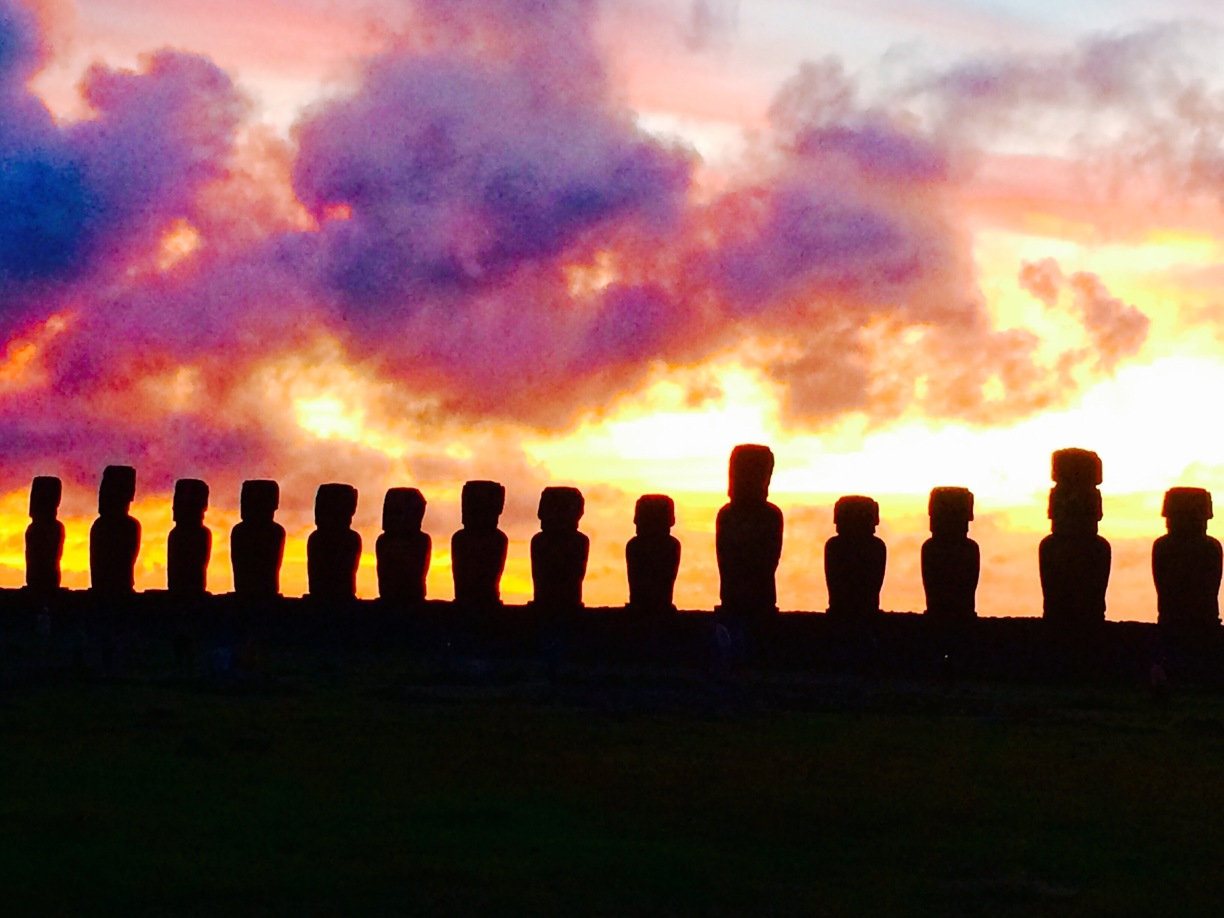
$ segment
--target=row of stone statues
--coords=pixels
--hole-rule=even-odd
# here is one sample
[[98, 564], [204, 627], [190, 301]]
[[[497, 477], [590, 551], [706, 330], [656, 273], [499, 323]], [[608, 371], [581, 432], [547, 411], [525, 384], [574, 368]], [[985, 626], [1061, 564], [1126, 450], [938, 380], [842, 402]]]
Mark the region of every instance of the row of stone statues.
[[[1052, 532], [1040, 543], [1039, 560], [1045, 619], [1071, 628], [1103, 621], [1112, 552], [1100, 534], [1102, 465], [1096, 453], [1075, 448], [1054, 452], [1048, 510]], [[718, 513], [715, 533], [722, 613], [748, 621], [777, 612], [776, 573], [783, 542], [783, 513], [767, 499], [775, 460], [769, 447], [743, 444], [731, 452], [728, 502]], [[1153, 545], [1152, 562], [1160, 623], [1187, 629], [1211, 628], [1219, 624], [1218, 594], [1221, 580], [1221, 545], [1205, 532], [1213, 511], [1209, 491], [1176, 487], [1166, 493], [1163, 511], [1169, 532]], [[950, 624], [974, 619], [981, 552], [967, 532], [974, 515], [974, 495], [966, 488], [940, 487], [930, 492], [930, 537], [921, 548], [922, 575], [929, 617]], [[872, 498], [854, 495], [840, 498], [833, 509], [836, 534], [824, 545], [829, 614], [850, 620], [878, 614], [887, 558], [885, 543], [875, 535], [880, 509]], [[586, 506], [576, 487], [544, 488], [539, 503], [540, 532], [532, 538], [530, 551], [535, 603], [551, 608], [580, 608], [590, 541], [578, 528]], [[462, 527], [451, 540], [455, 602], [464, 607], [497, 606], [509, 541], [498, 525], [505, 501], [505, 487], [493, 481], [468, 481], [461, 492]], [[391, 488], [383, 501], [383, 531], [376, 544], [379, 597], [405, 606], [424, 601], [432, 547], [430, 536], [421, 530], [427, 501], [417, 488]], [[363, 541], [351, 525], [357, 508], [358, 490], [344, 483], [321, 484], [315, 500], [315, 528], [307, 543], [309, 595], [327, 600], [353, 599]], [[241, 485], [241, 520], [230, 533], [235, 594], [256, 598], [277, 597], [286, 532], [275, 519], [280, 489], [274, 480], [249, 480]], [[132, 592], [141, 525], [129, 514], [137, 477], [133, 467], [111, 466], [104, 471], [99, 494], [99, 516], [90, 531], [91, 587], [101, 596]], [[631, 606], [646, 610], [672, 609], [682, 547], [670, 531], [675, 522], [674, 502], [666, 495], [645, 495], [636, 502], [634, 538], [625, 547]], [[206, 482], [184, 478], [176, 483], [173, 501], [174, 526], [168, 540], [168, 591], [185, 596], [204, 594], [213, 537], [204, 523], [210, 493]], [[56, 517], [63, 487], [58, 478], [38, 477], [32, 483], [26, 544], [27, 586], [34, 591], [58, 590], [65, 529]]]

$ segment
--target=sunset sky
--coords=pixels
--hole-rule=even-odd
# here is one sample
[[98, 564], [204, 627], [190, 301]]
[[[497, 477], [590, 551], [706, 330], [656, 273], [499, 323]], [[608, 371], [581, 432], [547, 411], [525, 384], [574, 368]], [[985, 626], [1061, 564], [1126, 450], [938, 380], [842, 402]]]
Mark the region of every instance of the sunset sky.
[[506, 600], [530, 598], [527, 547], [542, 486], [573, 483], [585, 491], [592, 552], [586, 602], [620, 605], [627, 597], [623, 553], [637, 496], [661, 490], [677, 499], [681, 608], [711, 608], [717, 597], [712, 523], [725, 498], [727, 454], [737, 442], [769, 443], [778, 457], [772, 494], [787, 518], [778, 594], [783, 610], [826, 607], [821, 555], [838, 495], [861, 492], [879, 500], [889, 557], [883, 608], [922, 610], [918, 557], [931, 487], [960, 484], [975, 491], [983, 571], [977, 606], [983, 615], [1039, 615], [1037, 544], [1045, 533], [1050, 451], [1079, 445], [1103, 456], [1104, 534], [1114, 548], [1108, 618], [1155, 620], [1149, 561], [1165, 488], [1224, 484], [1224, 434], [1216, 411], [1224, 376], [1224, 8], [1204, 0], [989, 0], [806, 2], [802, 0], [213, 0], [0, 0], [0, 456], [0, 587], [21, 585], [29, 479], [41, 473], [65, 478], [66, 585], [87, 586], [86, 540], [104, 465], [135, 464], [143, 535], [137, 586], [163, 588], [173, 480], [197, 476], [211, 483], [212, 591], [231, 588], [227, 545], [243, 478], [278, 478], [289, 543], [282, 583], [287, 595], [302, 594], [314, 488], [329, 480], [355, 484], [365, 549], [358, 591], [375, 595], [373, 553], [385, 488], [416, 485], [430, 501], [425, 526], [435, 540], [430, 596], [451, 597], [448, 549], [463, 480], [492, 477], [508, 487]]

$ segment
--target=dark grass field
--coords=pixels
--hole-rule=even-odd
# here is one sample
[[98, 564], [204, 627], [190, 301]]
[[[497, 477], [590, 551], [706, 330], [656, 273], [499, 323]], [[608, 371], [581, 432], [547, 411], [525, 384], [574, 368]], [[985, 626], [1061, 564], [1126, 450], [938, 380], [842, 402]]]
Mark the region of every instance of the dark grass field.
[[289, 669], [257, 689], [157, 678], [31, 682], [0, 693], [0, 896], [5, 914], [118, 914], [975, 915], [1216, 915], [1224, 903], [1224, 699], [1179, 693], [1160, 705], [1140, 688], [966, 686], [745, 676], [729, 687], [675, 674], [591, 670], [551, 683], [530, 674], [447, 680], [399, 671], [386, 660], [336, 671]]

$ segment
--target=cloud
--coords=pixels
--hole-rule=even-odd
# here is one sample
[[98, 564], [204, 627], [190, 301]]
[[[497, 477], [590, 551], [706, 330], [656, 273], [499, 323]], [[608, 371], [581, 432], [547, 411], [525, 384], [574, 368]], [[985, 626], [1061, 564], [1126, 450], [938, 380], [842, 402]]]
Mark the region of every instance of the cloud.
[[225, 177], [237, 130], [245, 113], [245, 104], [228, 75], [202, 57], [170, 51], [160, 51], [145, 57], [141, 71], [124, 71], [95, 66], [86, 75], [81, 90], [95, 117], [69, 127], [66, 139], [99, 206], [106, 236], [127, 246], [152, 246], [166, 226], [176, 218], [194, 219], [197, 196], [207, 184]]
[[37, 19], [32, 8], [14, 0], [0, 0], [0, 85], [7, 87], [23, 83], [39, 70], [46, 56], [46, 49]]
[[518, 267], [558, 258], [588, 236], [622, 220], [662, 226], [683, 205], [691, 156], [666, 146], [635, 129], [624, 112], [595, 108], [547, 88], [542, 95], [535, 76], [514, 68], [487, 67], [465, 59], [392, 55], [375, 62], [358, 93], [320, 109], [299, 126], [294, 186], [300, 201], [319, 218], [343, 206], [348, 219], [325, 222], [320, 242], [328, 263], [328, 278], [346, 305], [354, 308], [391, 301], [399, 312], [411, 311], [421, 297], [493, 286]]
[[[1041, 297], [1053, 290], [1085, 331], [1091, 356], [1063, 351], [1041, 360], [1041, 342], [1025, 330], [996, 328], [978, 285], [960, 194], [989, 127], [1096, 104], [1124, 114], [1141, 97], [1136, 124], [1185, 128], [1190, 116], [1172, 120], [1167, 94], [1191, 87], [1183, 65], [1168, 59], [1182, 37], [1159, 31], [1089, 44], [1060, 56], [968, 63], [872, 98], [834, 59], [806, 65], [782, 87], [770, 112], [771, 128], [715, 195], [694, 188], [695, 152], [647, 132], [609, 81], [595, 0], [541, 4], [524, 0], [417, 0], [408, 29], [364, 64], [354, 84], [318, 103], [298, 122], [291, 145], [257, 141], [245, 99], [229, 76], [206, 58], [174, 51], [154, 51], [133, 71], [93, 67], [81, 85], [91, 116], [59, 125], [25, 85], [47, 55], [27, 7], [0, 1], [0, 317], [14, 342], [55, 314], [63, 329], [41, 344], [26, 383], [0, 396], [0, 444], [11, 447], [14, 475], [25, 475], [41, 457], [73, 453], [77, 476], [106, 461], [141, 461], [159, 483], [185, 468], [222, 476], [239, 463], [277, 472], [305, 459], [289, 396], [266, 380], [271, 369], [325, 341], [339, 346], [347, 363], [443, 418], [559, 429], [607, 406], [657, 372], [741, 347], [783, 386], [790, 420], [812, 426], [851, 410], [881, 421], [912, 411], [996, 424], [1058, 403], [1136, 353], [1146, 336], [1147, 318], [1111, 296], [1099, 278], [1034, 268], [1030, 282]], [[369, 479], [387, 474], [384, 458], [363, 454]], [[1205, 92], [1179, 95], [1192, 112], [1213, 98]]]
[[25, 85], [39, 59], [27, 30], [32, 19], [10, 12], [21, 8], [0, 9], [0, 48], [5, 48], [0, 78], [0, 162], [0, 319], [10, 330], [35, 310], [44, 319], [50, 302], [88, 296], [99, 285], [137, 266], [152, 253], [162, 233], [175, 219], [191, 219], [200, 189], [226, 176], [226, 164], [243, 112], [243, 103], [228, 76], [202, 57], [165, 51], [147, 57], [140, 72], [91, 68], [81, 87], [94, 117], [61, 127]]
[[1215, 75], [1222, 33], [1216, 28], [1200, 23], [1175, 22], [1150, 25], [1136, 30], [1090, 35], [1067, 50], [976, 58], [944, 69], [909, 77], [898, 96], [928, 112], [938, 135], [976, 146], [1031, 147], [1035, 141], [1077, 160], [1083, 167], [1082, 178], [1111, 196], [1135, 186], [1138, 176], [1150, 177], [1165, 194], [1209, 194], [1218, 201], [1224, 184], [1224, 88]]
[[1090, 348], [1085, 358], [1093, 361], [1100, 372], [1110, 374], [1122, 360], [1137, 353], [1146, 340], [1151, 321], [1143, 312], [1113, 296], [1098, 276], [1087, 272], [1079, 272], [1065, 279], [1055, 259], [1046, 259], [1040, 262], [1023, 264], [1019, 277], [1020, 285], [1051, 310], [1057, 309], [1064, 289], [1070, 292], [1071, 312], [1080, 323], [1089, 340]]
[[739, 7], [738, 0], [693, 0], [688, 9], [688, 18], [684, 32], [684, 40], [690, 50], [701, 51], [726, 45], [728, 39], [735, 31], [738, 23]]

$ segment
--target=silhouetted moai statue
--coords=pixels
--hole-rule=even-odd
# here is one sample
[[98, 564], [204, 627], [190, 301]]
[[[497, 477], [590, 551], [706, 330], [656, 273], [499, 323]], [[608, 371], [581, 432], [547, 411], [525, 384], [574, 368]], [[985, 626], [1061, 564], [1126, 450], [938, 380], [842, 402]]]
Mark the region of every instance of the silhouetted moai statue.
[[921, 552], [922, 579], [926, 598], [926, 615], [932, 619], [949, 624], [968, 621], [976, 617], [975, 596], [980, 574], [980, 552], [978, 544], [968, 537], [969, 522], [974, 519], [974, 495], [966, 488], [942, 487], [931, 490], [928, 508], [932, 537], [923, 544]]
[[1102, 480], [1102, 463], [1097, 453], [1081, 449], [1063, 449], [1052, 454], [1052, 477], [1055, 483], [1049, 495], [1048, 515], [1052, 523], [1051, 534], [1040, 542], [1039, 560], [1045, 620], [1061, 627], [1080, 628], [1103, 622], [1105, 617], [1105, 598], [1111, 563], [1111, 550], [1108, 542], [1098, 535], [1098, 524], [1102, 517], [1101, 495], [1098, 487]]
[[782, 549], [784, 520], [781, 510], [768, 501], [768, 492], [774, 466], [773, 452], [766, 446], [749, 444], [736, 446], [732, 451], [729, 464], [729, 502], [720, 509], [716, 521], [716, 550], [720, 581], [721, 610], [736, 616], [759, 617], [777, 612], [776, 573]]
[[506, 490], [500, 483], [489, 481], [467, 481], [463, 487], [461, 500], [462, 526], [452, 537], [451, 545], [455, 600], [458, 605], [474, 609], [500, 605], [500, 583], [506, 560], [508, 545], [507, 537], [498, 527], [498, 520], [504, 508]]
[[207, 588], [207, 569], [211, 554], [212, 533], [204, 524], [204, 517], [208, 507], [209, 489], [205, 482], [197, 479], [181, 479], [176, 482], [173, 500], [173, 516], [175, 525], [169, 534], [167, 558], [168, 591], [178, 594], [203, 594]]
[[356, 579], [362, 548], [361, 536], [350, 527], [358, 505], [358, 491], [348, 484], [330, 483], [320, 485], [316, 493], [315, 512], [316, 530], [309, 535], [307, 545], [308, 589], [311, 597], [340, 600], [354, 599], [356, 595]]
[[90, 568], [92, 589], [102, 594], [121, 594], [134, 592], [134, 569], [140, 546], [141, 530], [140, 523], [128, 514], [135, 495], [136, 470], [128, 466], [108, 466], [104, 471], [99, 491], [99, 516], [90, 528]]
[[674, 611], [674, 588], [677, 577], [681, 554], [681, 543], [670, 533], [675, 521], [674, 502], [669, 496], [653, 494], [640, 497], [636, 503], [634, 521], [637, 534], [626, 544], [626, 560], [629, 588], [629, 607], [647, 612]]
[[426, 508], [426, 500], [420, 491], [414, 488], [392, 488], [386, 492], [383, 509], [383, 532], [376, 541], [377, 574], [380, 598], [404, 605], [424, 603], [426, 592], [426, 581], [431, 559], [431, 537], [421, 529]]
[[31, 486], [29, 513], [31, 521], [25, 532], [26, 585], [30, 590], [42, 593], [50, 593], [59, 589], [61, 582], [61, 564], [64, 542], [64, 525], [56, 518], [62, 495], [62, 481], [56, 477], [40, 476], [34, 478]]
[[286, 535], [285, 530], [274, 518], [279, 505], [279, 484], [272, 480], [248, 480], [243, 482], [240, 495], [240, 507], [241, 521], [231, 530], [231, 558], [235, 593], [246, 598], [271, 598], [279, 595], [279, 576], [283, 558]]
[[538, 509], [541, 531], [532, 538], [530, 547], [534, 604], [553, 609], [582, 608], [582, 590], [589, 554], [589, 538], [577, 529], [585, 508], [583, 495], [576, 487], [547, 487], [542, 492]]
[[1166, 520], [1167, 534], [1155, 540], [1152, 551], [1152, 567], [1158, 600], [1158, 622], [1164, 629], [1178, 633], [1201, 633], [1213, 631], [1219, 624], [1219, 595], [1222, 567], [1221, 543], [1207, 534], [1207, 522], [1213, 515], [1211, 494], [1202, 488], [1173, 488], [1165, 493], [1162, 513]]
[[868, 619], [880, 612], [880, 594], [885, 575], [887, 555], [885, 543], [874, 534], [879, 521], [879, 506], [871, 497], [852, 495], [839, 498], [834, 507], [834, 522], [838, 534], [826, 541], [824, 554], [825, 574], [829, 600], [828, 614], [846, 619]]

